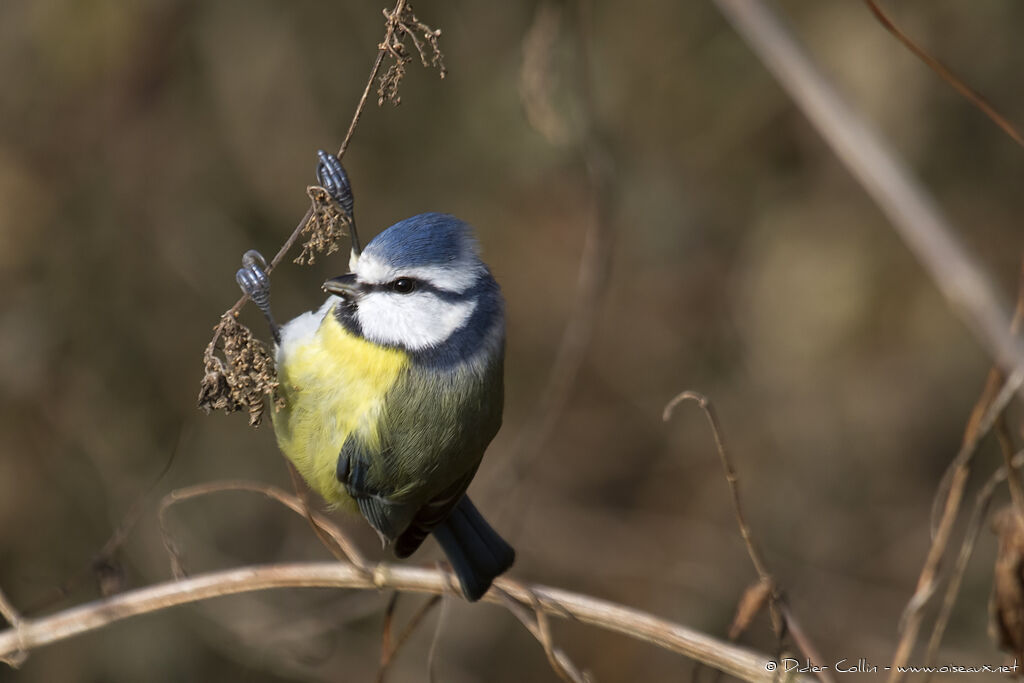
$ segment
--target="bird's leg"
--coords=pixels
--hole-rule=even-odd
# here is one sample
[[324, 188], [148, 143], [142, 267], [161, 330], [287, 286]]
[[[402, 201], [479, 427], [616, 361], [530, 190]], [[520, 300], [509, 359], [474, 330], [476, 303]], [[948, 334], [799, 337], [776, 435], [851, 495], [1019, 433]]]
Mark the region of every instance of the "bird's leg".
[[318, 157], [319, 161], [316, 171], [317, 179], [320, 184], [347, 215], [351, 222], [350, 230], [353, 251], [357, 256], [361, 250], [355, 226], [354, 215], [354, 197], [348, 177], [338, 157], [323, 150], [318, 150]]
[[271, 313], [269, 298], [270, 294], [270, 285], [269, 278], [266, 272], [267, 265], [265, 259], [258, 251], [248, 250], [242, 257], [243, 266], [236, 274], [236, 280], [242, 290], [257, 306], [266, 318], [270, 331], [275, 343], [280, 343], [281, 339], [280, 330]]

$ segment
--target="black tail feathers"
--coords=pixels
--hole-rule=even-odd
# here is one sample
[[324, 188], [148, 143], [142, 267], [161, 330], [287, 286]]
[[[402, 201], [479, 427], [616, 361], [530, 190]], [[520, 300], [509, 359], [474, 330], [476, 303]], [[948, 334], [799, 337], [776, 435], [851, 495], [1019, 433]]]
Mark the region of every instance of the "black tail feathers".
[[445, 553], [459, 580], [466, 598], [470, 601], [477, 601], [487, 592], [493, 580], [507, 570], [514, 563], [515, 553], [512, 547], [489, 525], [470, 500], [468, 496], [464, 496], [445, 520], [432, 531]]

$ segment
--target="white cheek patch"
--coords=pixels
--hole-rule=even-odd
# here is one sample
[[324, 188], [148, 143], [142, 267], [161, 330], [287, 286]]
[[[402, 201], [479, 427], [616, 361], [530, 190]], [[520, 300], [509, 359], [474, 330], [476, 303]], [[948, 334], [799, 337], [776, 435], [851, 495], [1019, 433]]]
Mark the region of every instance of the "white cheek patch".
[[421, 292], [404, 295], [390, 292], [374, 292], [366, 295], [360, 299], [356, 315], [365, 338], [380, 344], [394, 345], [413, 351], [423, 350], [443, 343], [469, 320], [477, 305], [476, 299], [460, 302], [446, 301], [429, 292]]

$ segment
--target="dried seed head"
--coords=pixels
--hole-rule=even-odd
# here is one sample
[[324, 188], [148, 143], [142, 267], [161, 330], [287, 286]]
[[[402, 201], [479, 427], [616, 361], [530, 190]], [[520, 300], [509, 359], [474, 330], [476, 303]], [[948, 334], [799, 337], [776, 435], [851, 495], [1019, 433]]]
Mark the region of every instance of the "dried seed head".
[[310, 219], [302, 229], [301, 234], [310, 236], [302, 246], [301, 253], [293, 261], [300, 265], [313, 265], [316, 254], [332, 254], [340, 250], [340, 243], [349, 233], [352, 222], [352, 218], [338, 207], [324, 188], [317, 186], [308, 186], [307, 193], [313, 203], [313, 211]]
[[413, 59], [405, 43], [407, 39], [411, 41], [424, 67], [434, 67], [438, 69], [440, 78], [445, 78], [447, 71], [439, 42], [441, 31], [433, 29], [418, 19], [412, 11], [411, 5], [406, 3], [401, 12], [391, 12], [384, 10], [388, 31], [385, 41], [381, 44], [379, 49], [386, 51], [388, 57], [392, 60], [384, 74], [380, 77], [378, 89], [378, 105], [382, 106], [385, 101], [397, 106], [401, 100], [398, 90], [400, 84], [406, 73], [406, 65]]
[[[253, 337], [252, 332], [232, 315], [226, 314], [217, 326], [214, 336], [204, 353], [205, 374], [201, 384], [197, 405], [205, 411], [222, 410], [228, 413], [244, 410], [248, 411], [250, 426], [257, 426], [261, 423], [266, 406], [264, 398], [269, 396], [276, 401], [277, 381], [273, 361], [264, 344]], [[224, 359], [216, 355], [216, 344], [219, 340]]]

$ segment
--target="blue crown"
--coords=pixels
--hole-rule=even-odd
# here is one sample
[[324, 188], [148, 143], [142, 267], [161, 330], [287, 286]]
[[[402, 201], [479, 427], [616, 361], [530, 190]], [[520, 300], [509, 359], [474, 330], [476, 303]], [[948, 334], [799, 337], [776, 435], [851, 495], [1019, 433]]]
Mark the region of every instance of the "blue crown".
[[449, 264], [476, 257], [477, 249], [471, 226], [451, 215], [439, 213], [424, 213], [400, 221], [379, 234], [366, 246], [363, 252], [396, 268]]

